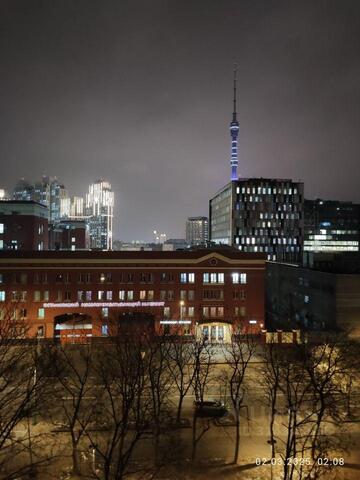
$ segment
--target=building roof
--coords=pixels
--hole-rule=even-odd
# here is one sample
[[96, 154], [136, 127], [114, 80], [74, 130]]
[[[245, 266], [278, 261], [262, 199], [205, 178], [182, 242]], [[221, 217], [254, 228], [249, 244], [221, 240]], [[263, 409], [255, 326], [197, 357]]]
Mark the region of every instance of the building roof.
[[31, 262], [36, 263], [42, 261], [48, 263], [52, 262], [57, 263], [92, 263], [92, 261], [99, 263], [103, 262], [108, 264], [112, 262], [117, 263], [126, 262], [151, 263], [176, 263], [177, 261], [193, 263], [197, 263], [208, 260], [212, 258], [229, 263], [265, 263], [266, 255], [261, 253], [246, 253], [230, 248], [223, 249], [219, 248], [211, 248], [206, 249], [167, 251], [35, 251], [31, 252], [21, 251], [4, 251], [0, 252], [0, 263], [27, 263]]

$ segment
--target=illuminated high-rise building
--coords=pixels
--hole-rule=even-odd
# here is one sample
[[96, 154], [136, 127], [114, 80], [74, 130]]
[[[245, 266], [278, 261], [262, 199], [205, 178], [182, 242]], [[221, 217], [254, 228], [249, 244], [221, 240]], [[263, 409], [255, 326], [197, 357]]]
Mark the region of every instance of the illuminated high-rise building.
[[67, 197], [62, 199], [60, 207], [61, 213], [61, 218], [64, 219], [80, 220], [84, 219], [85, 215], [84, 204], [84, 198], [80, 196], [74, 196], [72, 197]]
[[42, 176], [41, 180], [37, 181], [32, 185], [22, 178], [16, 185], [13, 194], [14, 200], [34, 201], [48, 207], [49, 223], [52, 224], [57, 222], [61, 219], [60, 208], [61, 199], [66, 198], [66, 191], [64, 185], [59, 182], [56, 178], [51, 179], [47, 176]]
[[186, 222], [186, 241], [188, 245], [193, 246], [206, 245], [209, 239], [208, 232], [208, 217], [198, 216], [200, 217], [189, 217]]
[[103, 180], [99, 180], [89, 186], [89, 191], [86, 195], [85, 215], [86, 215], [88, 221], [90, 237], [90, 247], [95, 249], [112, 250], [113, 232], [113, 219], [114, 197], [114, 193], [109, 182]]
[[27, 181], [23, 178], [16, 183], [13, 193], [13, 199], [19, 201], [29, 201], [34, 200], [34, 186], [32, 185]]

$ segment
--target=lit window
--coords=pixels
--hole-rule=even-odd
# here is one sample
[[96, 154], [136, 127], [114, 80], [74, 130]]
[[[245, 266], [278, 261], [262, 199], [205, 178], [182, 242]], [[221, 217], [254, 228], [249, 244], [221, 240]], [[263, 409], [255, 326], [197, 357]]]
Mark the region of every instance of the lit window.
[[106, 294], [106, 300], [111, 301], [112, 299], [112, 291], [107, 291]]
[[180, 283], [186, 283], [187, 281], [187, 274], [185, 273], [180, 273]]
[[86, 291], [86, 301], [91, 301], [92, 299], [92, 291]]
[[154, 299], [154, 292], [153, 290], [149, 290], [148, 293], [148, 301], [153, 301]]
[[188, 310], [188, 315], [189, 317], [193, 317], [194, 315], [194, 307], [189, 307]]
[[1, 251], [4, 247], [4, 244], [2, 238], [0, 241], [0, 249]]
[[195, 273], [189, 273], [188, 276], [188, 282], [190, 283], [194, 283], [195, 281]]
[[35, 290], [34, 293], [34, 301], [37, 302], [41, 301], [41, 292], [39, 290]]
[[102, 336], [108, 336], [108, 326], [109, 325], [106, 324], [102, 325], [101, 329], [102, 331]]
[[103, 307], [101, 311], [102, 315], [102, 318], [107, 318], [108, 316], [109, 311], [108, 307]]
[[209, 273], [204, 273], [203, 276], [203, 283], [209, 283]]
[[140, 300], [145, 300], [146, 298], [146, 292], [145, 290], [141, 290], [140, 293], [140, 297], [139, 295]]
[[45, 309], [43, 308], [39, 308], [38, 311], [38, 318], [40, 319], [44, 319], [45, 315]]
[[170, 311], [170, 307], [164, 307], [164, 318], [169, 319], [171, 315]]
[[3, 302], [5, 301], [5, 297], [6, 297], [5, 291], [0, 291], [0, 301]]
[[121, 301], [125, 300], [125, 290], [120, 290], [119, 293], [119, 300], [123, 300]]
[[130, 289], [127, 293], [127, 300], [133, 300], [134, 298], [134, 292], [131, 290]]
[[3, 234], [4, 232], [4, 224], [2, 223], [0, 223], [0, 234]]

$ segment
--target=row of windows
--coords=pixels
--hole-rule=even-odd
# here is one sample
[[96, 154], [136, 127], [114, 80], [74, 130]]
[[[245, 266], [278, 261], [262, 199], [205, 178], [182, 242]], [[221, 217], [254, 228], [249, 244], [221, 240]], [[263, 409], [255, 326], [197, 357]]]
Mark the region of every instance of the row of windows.
[[[78, 283], [90, 284], [93, 280], [93, 279], [98, 280], [98, 283], [112, 283], [113, 279], [112, 272], [102, 273], [97, 275], [89, 273], [80, 273], [77, 277]], [[225, 273], [203, 273], [202, 276], [203, 283], [215, 283], [224, 284], [225, 280]], [[21, 284], [27, 284], [28, 280], [28, 275], [25, 273], [14, 273], [11, 278], [12, 283]], [[185, 284], [195, 284], [195, 273], [180, 273], [180, 283]], [[47, 284], [49, 279], [47, 273], [35, 273], [33, 279], [34, 284]], [[59, 284], [63, 283], [67, 284], [71, 282], [71, 277], [69, 273], [60, 273], [55, 275], [55, 282]], [[231, 274], [233, 283], [246, 283], [246, 274], [244, 273], [235, 272]], [[140, 283], [154, 283], [154, 274], [150, 273], [140, 273]], [[126, 280], [127, 283], [133, 283], [135, 279], [135, 273], [130, 273], [126, 274], [122, 273], [118, 279], [119, 283], [120, 283]], [[164, 273], [160, 273], [160, 282], [174, 282], [174, 274]], [[5, 278], [4, 274], [0, 273], [0, 283], [5, 283]], [[238, 282], [239, 274], [243, 280], [242, 282]]]
[[[111, 301], [115, 299], [113, 290], [101, 290], [94, 292], [91, 290], [79, 290], [77, 293], [77, 301], [82, 302], [90, 302], [94, 300], [103, 301]], [[205, 300], [224, 300], [224, 290], [216, 289], [218, 290], [203, 290], [202, 297]], [[33, 302], [48, 302], [50, 297], [50, 290], [34, 290]], [[27, 291], [11, 291], [11, 301], [16, 302], [27, 302]], [[123, 301], [133, 301], [135, 297], [134, 290], [119, 290], [118, 300]], [[175, 301], [175, 290], [160, 290], [159, 297], [161, 301]], [[144, 301], [154, 301], [154, 290], [139, 290], [139, 300]], [[67, 291], [57, 290], [56, 295], [56, 301], [71, 301], [72, 297], [72, 291]], [[180, 290], [180, 300], [195, 301], [195, 290]], [[245, 300], [246, 296], [246, 291], [233, 291], [233, 299]], [[6, 301], [6, 291], [0, 291], [0, 302]]]
[[260, 194], [267, 195], [276, 194], [293, 195], [291, 194], [297, 195], [298, 191], [296, 187], [266, 187], [262, 186], [254, 187], [246, 187], [242, 186], [240, 191], [240, 187], [236, 187], [236, 193], [239, 194], [241, 190], [242, 195], [243, 194], [256, 194], [256, 192], [259, 196]]
[[[220, 306], [214, 306], [212, 307], [202, 307], [201, 313], [204, 318], [224, 318], [224, 307]], [[184, 319], [187, 318], [193, 318], [195, 314], [195, 307], [193, 306], [185, 307], [187, 306], [181, 306], [180, 311], [180, 318]], [[27, 310], [23, 308], [15, 308], [11, 313], [11, 319], [27, 319]], [[243, 306], [239, 307], [235, 307], [234, 312], [235, 316], [246, 316], [246, 308]], [[45, 309], [41, 306], [37, 311], [37, 319], [45, 319]], [[164, 307], [163, 314], [164, 318], [168, 319], [172, 317], [170, 307]], [[102, 317], [106, 319], [109, 315], [109, 307], [102, 307]], [[0, 320], [4, 319], [5, 314], [4, 310], [0, 310]], [[175, 313], [176, 317], [179, 313], [177, 309]]]

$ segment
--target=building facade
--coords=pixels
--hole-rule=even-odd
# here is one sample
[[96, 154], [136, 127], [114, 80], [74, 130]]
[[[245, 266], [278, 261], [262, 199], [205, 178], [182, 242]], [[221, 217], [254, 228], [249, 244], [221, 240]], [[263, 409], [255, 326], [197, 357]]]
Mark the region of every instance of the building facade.
[[266, 286], [266, 323], [268, 328], [285, 330], [298, 329], [310, 331], [325, 332], [340, 330], [344, 331], [354, 338], [360, 338], [360, 257], [347, 259], [335, 258], [323, 258], [315, 263], [316, 268], [308, 268], [271, 262], [267, 263]]
[[247, 178], [231, 181], [210, 200], [209, 209], [209, 221], [210, 241], [233, 246], [244, 252], [258, 252], [266, 254], [268, 260], [276, 261], [299, 262], [301, 258], [301, 254], [303, 238], [303, 183], [284, 179]]
[[72, 197], [66, 197], [61, 200], [60, 209], [60, 215], [61, 219], [82, 220], [85, 218], [84, 202], [84, 198], [80, 196], [74, 196]]
[[89, 192], [86, 196], [86, 200], [85, 213], [88, 220], [90, 237], [91, 248], [105, 250], [112, 250], [113, 234], [113, 220], [114, 198], [114, 193], [109, 182], [102, 180], [100, 180], [89, 186]]
[[360, 239], [360, 205], [349, 202], [332, 201], [318, 199], [314, 200], [305, 200], [304, 207], [304, 252], [334, 252], [359, 251]]
[[37, 250], [44, 250], [48, 249], [48, 210], [46, 206], [32, 201], [24, 201], [6, 200], [0, 202], [0, 250], [24, 250], [28, 251]]
[[188, 217], [186, 224], [186, 241], [188, 245], [193, 246], [206, 245], [209, 239], [208, 218], [201, 216], [199, 217]]
[[49, 232], [49, 246], [50, 250], [69, 250], [73, 251], [90, 249], [90, 243], [89, 228], [85, 220], [69, 220], [65, 219], [51, 226]]
[[60, 220], [61, 216], [60, 207], [62, 198], [63, 200], [67, 195], [65, 187], [55, 178], [51, 180], [48, 176], [44, 176], [33, 185], [23, 179], [17, 182], [14, 191], [13, 196], [15, 200], [33, 201], [46, 206], [49, 210], [49, 224], [55, 223]]
[[[20, 252], [0, 253], [0, 304], [3, 319], [8, 310], [26, 320], [30, 328], [30, 334], [52, 338], [58, 338], [76, 325], [86, 326], [88, 336], [106, 336], [109, 332], [109, 325], [124, 318], [146, 318], [153, 322], [156, 331], [168, 334], [204, 335], [214, 342], [225, 342], [230, 340], [234, 326], [253, 332], [259, 332], [264, 326], [264, 305], [265, 257], [260, 254], [245, 254], [233, 249], [221, 250], [201, 250], [182, 252], [39, 252], [30, 255]], [[68, 335], [76, 335], [72, 330]]]
[[23, 178], [16, 183], [13, 193], [13, 199], [17, 201], [34, 201], [34, 186], [32, 185], [27, 181]]

